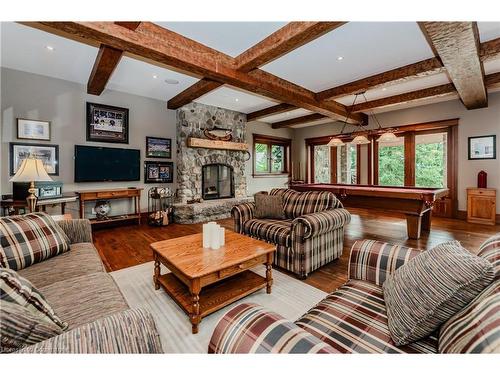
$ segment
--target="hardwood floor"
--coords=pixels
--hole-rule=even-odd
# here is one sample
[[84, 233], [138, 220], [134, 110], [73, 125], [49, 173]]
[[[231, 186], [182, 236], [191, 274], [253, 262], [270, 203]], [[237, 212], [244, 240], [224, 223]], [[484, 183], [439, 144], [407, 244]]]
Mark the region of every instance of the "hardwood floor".
[[[350, 209], [352, 216], [351, 222], [346, 229], [343, 254], [341, 258], [327, 265], [312, 273], [304, 282], [327, 292], [331, 292], [343, 284], [347, 278], [347, 268], [350, 248], [355, 241], [363, 239], [374, 239], [397, 244], [401, 244], [425, 250], [433, 247], [440, 243], [451, 240], [459, 240], [463, 246], [475, 253], [482, 242], [493, 234], [500, 232], [500, 225], [490, 226], [479, 224], [470, 224], [461, 220], [441, 218], [432, 218], [432, 232], [423, 234], [419, 240], [409, 240], [406, 235], [406, 222], [404, 217], [379, 211], [356, 209]], [[202, 224], [183, 225], [179, 224], [173, 224], [167, 227], [152, 227], [145, 224], [140, 226], [134, 225], [104, 229], [94, 230], [94, 243], [108, 271], [112, 271], [151, 261], [153, 256], [148, 244], [153, 242], [201, 232]], [[233, 224], [231, 219], [217, 221], [226, 228], [232, 229]]]

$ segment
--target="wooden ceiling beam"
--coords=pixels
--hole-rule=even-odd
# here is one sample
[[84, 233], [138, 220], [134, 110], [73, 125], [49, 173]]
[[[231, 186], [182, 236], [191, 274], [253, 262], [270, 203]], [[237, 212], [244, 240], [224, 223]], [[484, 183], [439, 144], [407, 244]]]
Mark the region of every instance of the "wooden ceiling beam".
[[479, 35], [476, 22], [419, 22], [422, 31], [432, 49], [441, 60], [451, 81], [452, 81], [465, 107], [469, 109], [482, 108], [487, 106], [488, 102], [487, 92], [484, 81], [484, 71], [480, 55], [480, 50]]
[[[185, 73], [204, 77], [211, 80], [226, 84], [279, 101], [284, 102], [319, 113], [334, 119], [343, 119], [347, 113], [345, 105], [334, 102], [318, 102], [313, 92], [266, 72], [256, 69], [248, 73], [238, 71], [234, 67], [234, 59], [222, 53], [195, 41], [149, 22], [143, 22], [135, 32], [110, 22], [39, 22], [26, 24], [35, 27], [39, 26], [57, 33], [64, 33], [69, 38], [76, 38], [92, 44], [97, 42], [123, 51], [136, 57], [158, 63]], [[354, 123], [359, 123], [366, 120], [366, 116], [362, 114], [353, 114], [349, 120]]]
[[[103, 44], [101, 44], [87, 83], [87, 94], [100, 95], [105, 88], [112, 74], [119, 63], [123, 54], [123, 51]], [[114, 22], [118, 25], [126, 28], [130, 30], [135, 30], [140, 24], [140, 22]]]
[[355, 81], [322, 91], [316, 94], [316, 98], [319, 100], [328, 100], [337, 98], [379, 87], [389, 83], [393, 84], [400, 83], [413, 79], [438, 73], [444, 71], [443, 66], [438, 58], [432, 58], [394, 69]]
[[[249, 72], [276, 59], [342, 25], [346, 22], [290, 22], [255, 45], [245, 51], [236, 57], [233, 62], [235, 69], [241, 72]], [[189, 103], [195, 99], [223, 85], [223, 83], [204, 78], [173, 97], [167, 103], [167, 108], [172, 109], [177, 109]]]
[[311, 115], [307, 115], [291, 119], [278, 122], [272, 124], [272, 128], [275, 129], [279, 128], [292, 127], [292, 126], [320, 120], [328, 118], [327, 116], [324, 116], [320, 114], [309, 114]]
[[266, 108], [261, 110], [252, 112], [247, 114], [247, 121], [254, 121], [259, 120], [259, 119], [286, 112], [296, 109], [298, 108], [294, 106], [286, 103], [282, 103], [275, 106]]
[[498, 38], [485, 42], [481, 43], [480, 52], [481, 61], [484, 62], [497, 59], [500, 58], [500, 38]]

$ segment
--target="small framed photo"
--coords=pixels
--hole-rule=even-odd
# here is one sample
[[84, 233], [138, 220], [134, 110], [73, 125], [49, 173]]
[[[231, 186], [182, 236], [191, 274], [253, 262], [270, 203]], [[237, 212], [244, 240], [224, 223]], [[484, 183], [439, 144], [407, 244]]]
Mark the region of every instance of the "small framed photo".
[[146, 157], [157, 158], [166, 158], [170, 159], [172, 155], [172, 140], [168, 138], [146, 137]]
[[128, 120], [129, 116], [129, 110], [126, 108], [117, 107], [87, 102], [87, 122], [86, 127], [87, 141], [117, 143], [129, 143], [129, 124]]
[[468, 138], [468, 160], [477, 160], [492, 159], [496, 159], [496, 135], [489, 135], [485, 136], [476, 136]]
[[36, 144], [26, 143], [10, 143], [10, 175], [14, 175], [18, 170], [23, 160], [31, 156], [41, 160], [46, 170], [49, 175], [59, 175], [59, 146], [57, 145]]
[[50, 141], [50, 122], [48, 121], [33, 120], [21, 118], [17, 118], [17, 138], [20, 139], [41, 140]]
[[145, 161], [144, 182], [147, 183], [173, 183], [173, 162], [165, 162]]

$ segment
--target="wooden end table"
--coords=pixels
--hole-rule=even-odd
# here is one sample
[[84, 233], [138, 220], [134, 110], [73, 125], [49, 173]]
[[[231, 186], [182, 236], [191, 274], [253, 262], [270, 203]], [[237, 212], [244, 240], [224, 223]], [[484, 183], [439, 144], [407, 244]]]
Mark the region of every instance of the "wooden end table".
[[[155, 289], [162, 287], [190, 318], [193, 334], [198, 333], [198, 326], [202, 318], [266, 286], [266, 293], [271, 294], [272, 278], [272, 265], [275, 249], [274, 245], [239, 234], [232, 231], [226, 230], [225, 246], [217, 250], [202, 248], [202, 234], [196, 234], [158, 242], [151, 244], [154, 257], [154, 271], [153, 280]], [[249, 269], [263, 263], [266, 268], [266, 278], [258, 275]], [[164, 265], [172, 272], [160, 275], [160, 264]]]

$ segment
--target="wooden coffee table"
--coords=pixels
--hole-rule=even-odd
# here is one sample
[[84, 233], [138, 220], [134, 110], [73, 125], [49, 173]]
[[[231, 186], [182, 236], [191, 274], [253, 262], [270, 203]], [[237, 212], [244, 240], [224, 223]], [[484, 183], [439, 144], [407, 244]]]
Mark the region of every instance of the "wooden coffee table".
[[[155, 289], [162, 287], [190, 318], [193, 334], [197, 333], [199, 324], [202, 318], [252, 293], [265, 287], [268, 294], [271, 294], [272, 278], [272, 265], [275, 246], [231, 231], [226, 230], [225, 246], [217, 250], [202, 248], [202, 233], [158, 242], [151, 244], [154, 257], [154, 271], [153, 280]], [[248, 269], [264, 263], [266, 270], [266, 277], [260, 276]], [[172, 272], [160, 275], [160, 264], [164, 265]]]

